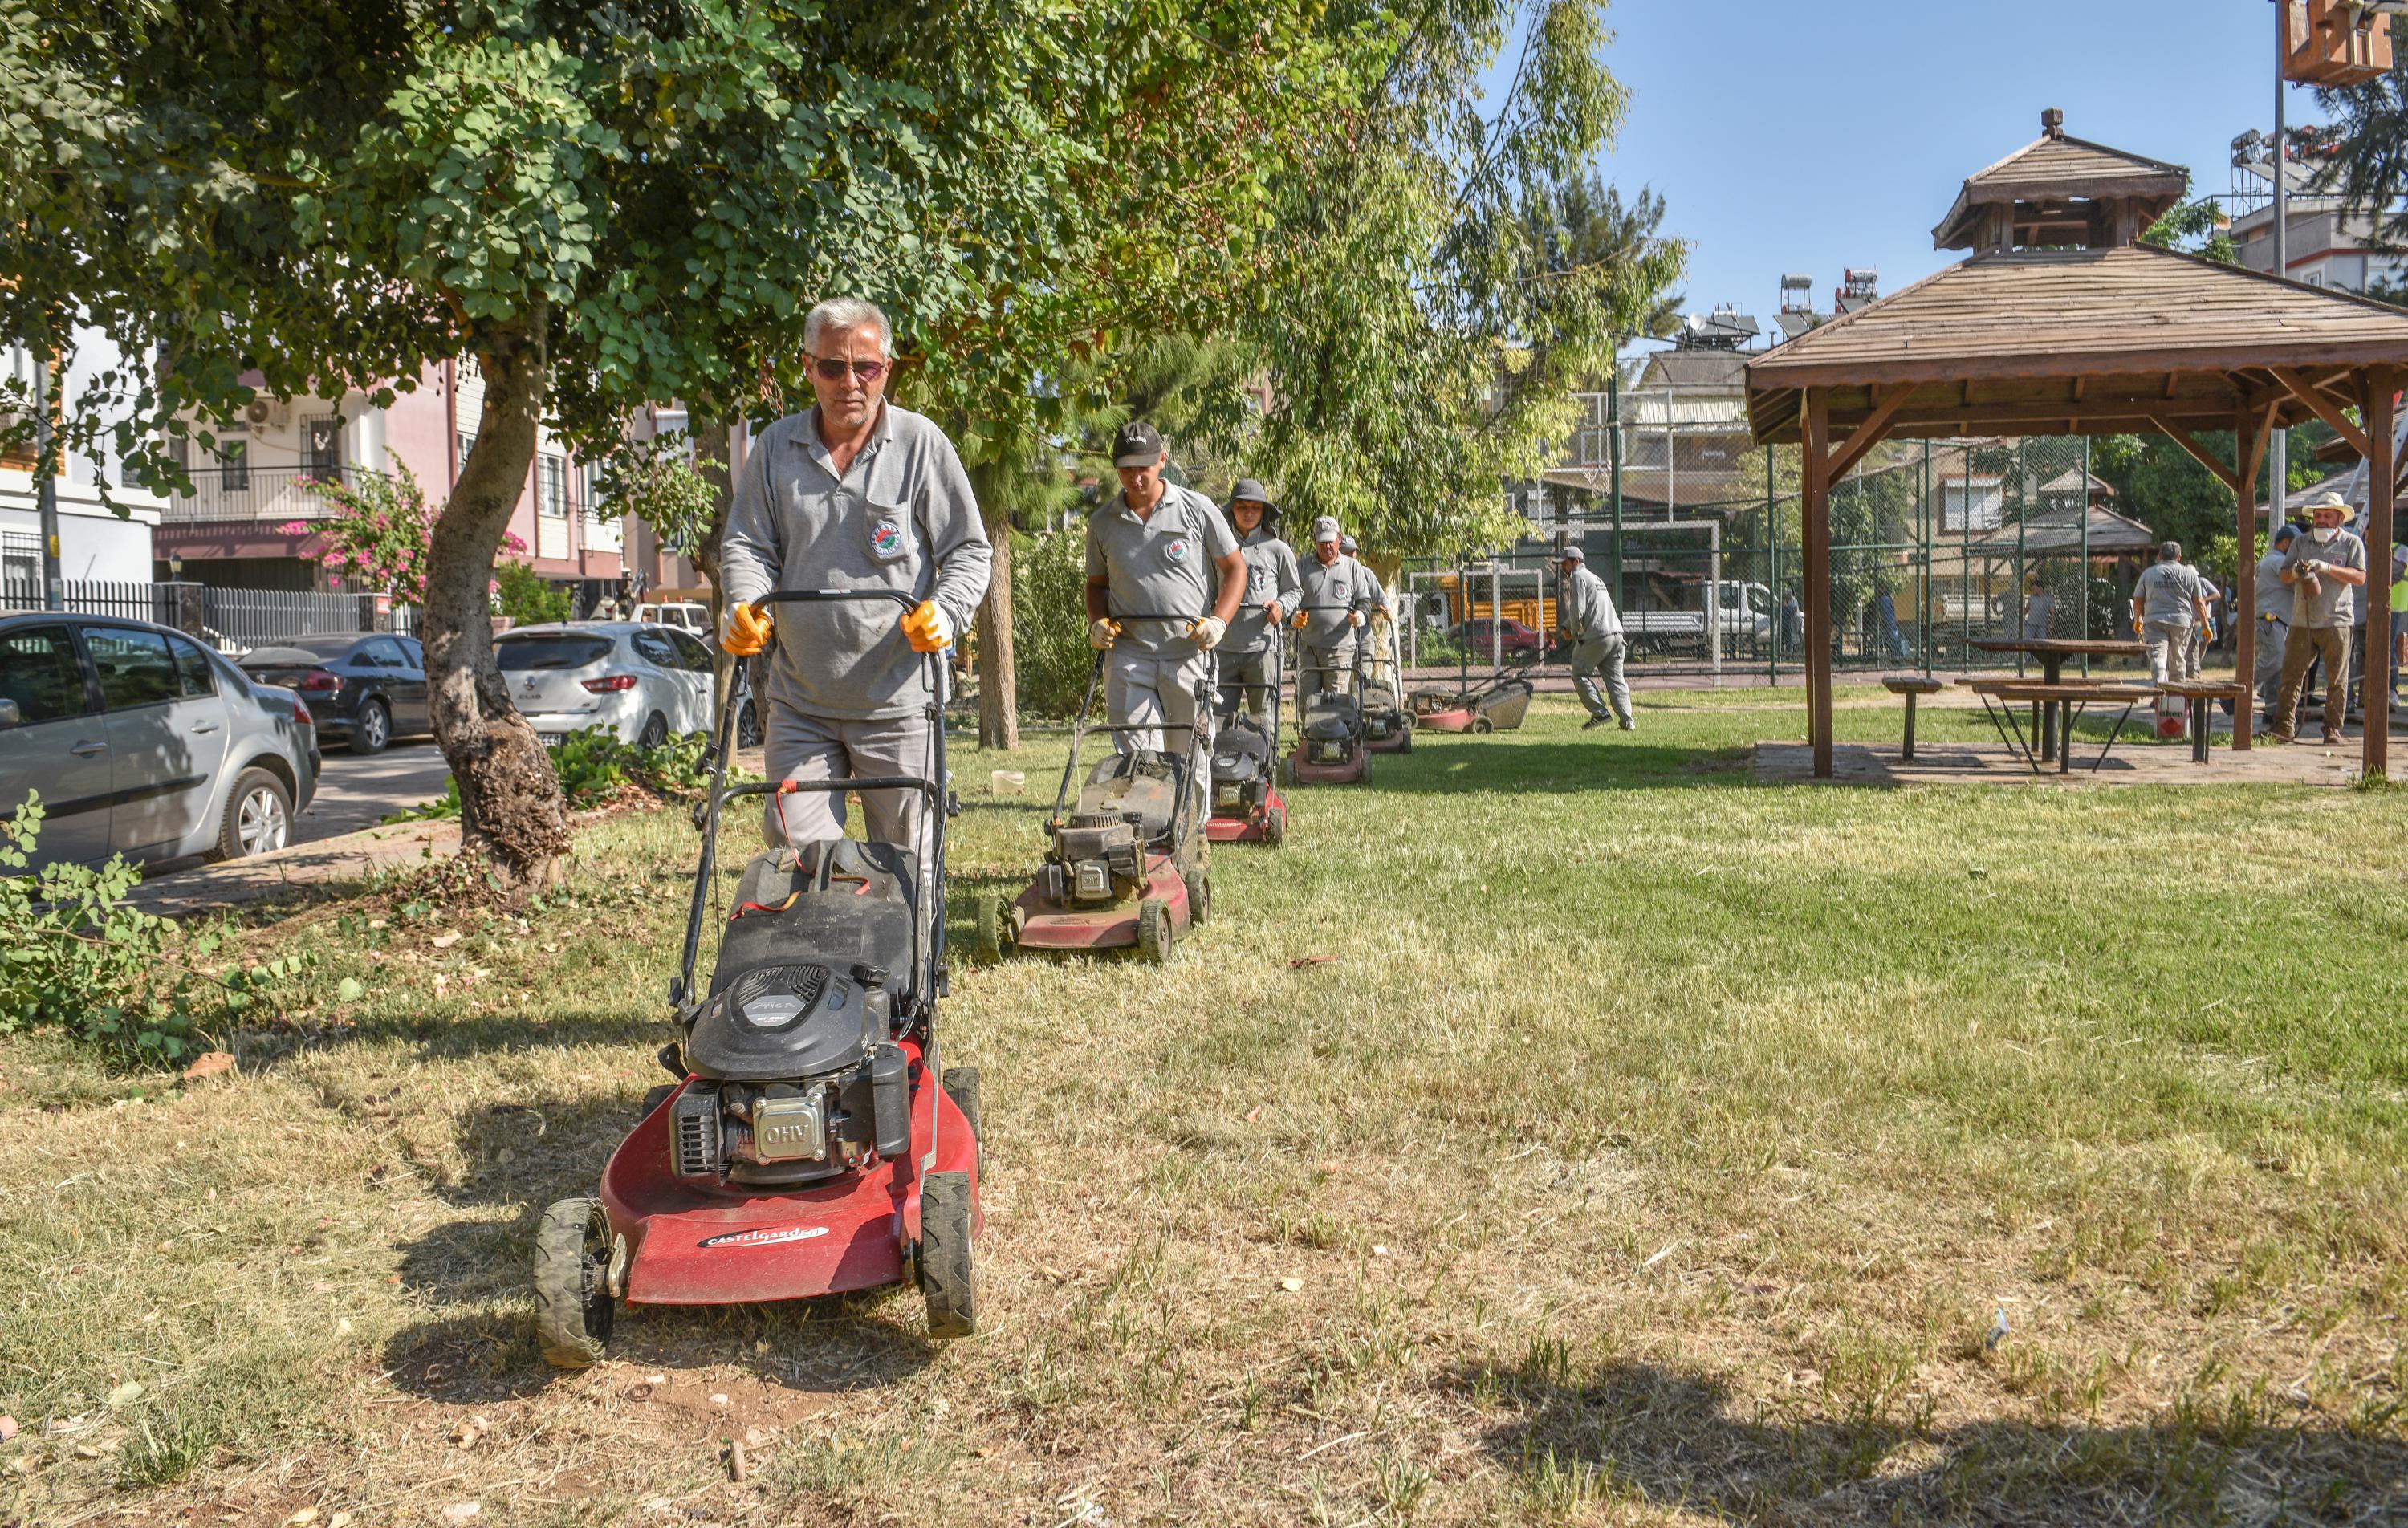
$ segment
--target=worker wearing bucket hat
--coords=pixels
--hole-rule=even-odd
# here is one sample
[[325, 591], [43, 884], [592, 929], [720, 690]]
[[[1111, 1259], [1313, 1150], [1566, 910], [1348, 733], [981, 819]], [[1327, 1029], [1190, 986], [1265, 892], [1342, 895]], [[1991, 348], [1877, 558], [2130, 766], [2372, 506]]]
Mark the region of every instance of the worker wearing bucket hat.
[[1557, 564], [1561, 580], [1557, 603], [1559, 641], [1567, 648], [1575, 689], [1590, 718], [1584, 731], [1618, 721], [1621, 731], [1635, 731], [1635, 719], [1625, 670], [1626, 641], [1620, 618], [1603, 580], [1585, 567], [1585, 551], [1576, 540], [1564, 548]]
[[2293, 540], [2278, 578], [2295, 593], [2272, 735], [2274, 741], [2287, 743], [2294, 737], [2304, 681], [2310, 664], [2321, 658], [2327, 678], [2321, 739], [2328, 744], [2339, 744], [2347, 704], [2351, 637], [2358, 590], [2368, 578], [2364, 543], [2344, 527], [2351, 507], [2338, 493], [2326, 492], [2307, 504], [2313, 529]]
[[1366, 622], [1369, 593], [1363, 568], [1340, 550], [1342, 534], [1337, 519], [1323, 515], [1312, 527], [1312, 556], [1300, 564], [1301, 604], [1293, 622], [1301, 633], [1298, 662], [1298, 704], [1301, 711], [1324, 688], [1341, 694], [1351, 691], [1351, 666], [1358, 633]]
[[[1132, 421], [1116, 434], [1112, 459], [1122, 488], [1092, 514], [1087, 525], [1085, 606], [1091, 644], [1105, 655], [1107, 715], [1120, 750], [1185, 752], [1210, 736], [1209, 653], [1223, 641], [1246, 586], [1245, 562], [1221, 509], [1199, 493], [1164, 480], [1165, 447], [1153, 425]], [[1118, 617], [1190, 617], [1185, 622]]]
[[1260, 716], [1267, 707], [1271, 688], [1283, 680], [1269, 665], [1274, 630], [1293, 615], [1301, 600], [1297, 554], [1281, 536], [1282, 514], [1259, 480], [1241, 478], [1233, 488], [1226, 514], [1246, 565], [1246, 588], [1220, 650], [1220, 714], [1231, 717], [1241, 705], [1249, 716]]

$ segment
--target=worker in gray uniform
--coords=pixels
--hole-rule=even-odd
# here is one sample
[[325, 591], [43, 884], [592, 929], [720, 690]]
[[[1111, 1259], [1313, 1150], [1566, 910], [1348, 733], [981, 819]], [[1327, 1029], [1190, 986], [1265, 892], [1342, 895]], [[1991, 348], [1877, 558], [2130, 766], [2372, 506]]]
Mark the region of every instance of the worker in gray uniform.
[[1383, 586], [1373, 569], [1359, 560], [1357, 539], [1351, 534], [1341, 535], [1340, 545], [1341, 553], [1347, 558], [1355, 562], [1359, 569], [1364, 592], [1368, 602], [1366, 606], [1367, 612], [1386, 607], [1386, 597]]
[[[1210, 652], [1224, 640], [1246, 587], [1246, 564], [1222, 510], [1197, 492], [1165, 481], [1163, 439], [1151, 424], [1134, 421], [1117, 432], [1112, 455], [1122, 489], [1091, 516], [1087, 526], [1084, 601], [1091, 644], [1106, 655], [1106, 708], [1119, 750], [1187, 751], [1211, 735]], [[1116, 618], [1147, 615], [1182, 617], [1183, 622]]]
[[1301, 606], [1292, 621], [1299, 632], [1298, 707], [1302, 711], [1323, 689], [1340, 694], [1352, 692], [1352, 663], [1359, 632], [1367, 621], [1369, 578], [1364, 568], [1341, 550], [1341, 530], [1335, 518], [1323, 516], [1313, 522], [1312, 557], [1300, 564]]
[[[968, 626], [989, 583], [992, 551], [969, 482], [952, 443], [934, 421], [884, 401], [893, 341], [886, 316], [867, 300], [823, 301], [807, 314], [804, 336], [815, 407], [773, 422], [756, 436], [735, 488], [723, 548], [724, 650], [741, 658], [768, 652], [760, 678], [767, 771], [774, 781], [923, 775], [932, 764], [925, 654], [942, 650]], [[770, 797], [764, 827], [771, 844], [843, 837], [845, 793], [810, 793]], [[917, 792], [868, 792], [863, 803], [870, 840], [910, 847], [923, 802]], [[784, 604], [755, 612], [748, 603], [774, 590], [894, 590], [920, 602], [899, 621], [886, 603]]]
[[[1617, 721], [1622, 731], [1635, 731], [1635, 720], [1625, 671], [1626, 642], [1620, 618], [1604, 582], [1585, 567], [1585, 552], [1577, 541], [1567, 546], [1559, 561], [1558, 640], [1567, 650], [1576, 692], [1590, 715], [1584, 731]], [[1601, 672], [1605, 683], [1601, 693], [1598, 679]]]
[[2294, 588], [2281, 582], [2281, 574], [2291, 544], [2300, 533], [2298, 525], [2286, 521], [2273, 532], [2269, 551], [2258, 562], [2255, 578], [2256, 617], [2258, 623], [2254, 675], [2262, 724], [2270, 730], [2272, 726], [2291, 615], [2296, 598]]
[[1221, 717], [1229, 718], [1241, 707], [1250, 717], [1259, 718], [1267, 708], [1271, 688], [1284, 681], [1271, 664], [1271, 643], [1275, 629], [1294, 614], [1301, 599], [1297, 562], [1293, 549], [1280, 536], [1281, 514], [1258, 479], [1240, 478], [1233, 489], [1226, 514], [1247, 568], [1245, 592], [1219, 651]]

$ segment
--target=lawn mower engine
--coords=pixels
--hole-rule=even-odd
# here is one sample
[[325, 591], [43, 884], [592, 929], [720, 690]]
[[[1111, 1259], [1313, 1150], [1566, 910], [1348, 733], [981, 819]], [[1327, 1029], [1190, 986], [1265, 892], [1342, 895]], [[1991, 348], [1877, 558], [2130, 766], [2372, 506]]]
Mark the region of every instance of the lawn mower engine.
[[1146, 850], [1169, 835], [1185, 772], [1165, 755], [1149, 751], [1112, 755], [1099, 763], [1082, 792], [1075, 809], [1054, 831], [1054, 845], [1039, 877], [1040, 894], [1061, 906], [1091, 907], [1109, 905], [1139, 893], [1147, 882]]
[[1272, 744], [1262, 725], [1252, 717], [1241, 713], [1228, 720], [1214, 745], [1212, 809], [1217, 813], [1240, 813], [1250, 811], [1264, 803], [1272, 778]]
[[1308, 709], [1300, 732], [1304, 761], [1311, 764], [1340, 764], [1352, 759], [1364, 730], [1359, 704], [1354, 695], [1326, 693], [1316, 696]]
[[758, 1187], [807, 1184], [910, 1152], [909, 1062], [898, 1040], [910, 1008], [910, 974], [914, 969], [912, 898], [917, 894], [912, 855], [894, 846], [839, 839], [773, 850], [756, 858], [743, 876], [709, 991], [687, 1016], [683, 1061], [692, 1079], [672, 1103], [670, 1164], [677, 1178], [698, 1184]]

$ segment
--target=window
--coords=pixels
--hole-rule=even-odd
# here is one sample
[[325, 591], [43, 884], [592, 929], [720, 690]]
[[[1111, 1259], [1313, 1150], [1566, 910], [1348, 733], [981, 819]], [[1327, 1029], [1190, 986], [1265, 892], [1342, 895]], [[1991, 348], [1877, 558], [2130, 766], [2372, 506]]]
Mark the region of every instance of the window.
[[219, 464], [220, 488], [226, 492], [248, 492], [250, 484], [247, 438], [222, 436], [218, 439], [216, 450]]
[[87, 714], [89, 699], [67, 626], [20, 627], [0, 635], [0, 696], [17, 703], [21, 725]]
[[415, 638], [397, 638], [399, 647], [403, 650], [405, 665], [412, 669], [423, 669], [424, 663], [423, 646]]
[[41, 566], [40, 541], [36, 533], [15, 531], [0, 532], [0, 603], [15, 607], [38, 608], [41, 605]]
[[455, 436], [458, 465], [464, 466], [475, 446], [478, 437], [473, 433], [458, 432]]
[[714, 670], [710, 651], [697, 639], [682, 631], [671, 628], [668, 635], [685, 668], [695, 672], [710, 673]]
[[167, 638], [181, 679], [181, 693], [187, 697], [213, 695], [217, 693], [217, 679], [214, 668], [198, 646], [186, 639], [171, 636]]
[[553, 518], [563, 518], [568, 514], [568, 488], [566, 458], [558, 454], [546, 452], [538, 458], [538, 507], [541, 513]]
[[303, 469], [309, 478], [323, 479], [339, 478], [342, 467], [341, 419], [335, 416], [312, 416], [303, 420]]
[[2003, 523], [2002, 487], [1998, 479], [1974, 478], [1969, 482], [1961, 479], [1942, 482], [1942, 531], [1951, 533], [1994, 530]]
[[544, 635], [502, 637], [494, 643], [497, 666], [505, 673], [583, 668], [606, 659], [611, 651], [611, 642], [606, 637], [582, 635]]
[[640, 630], [631, 635], [630, 644], [640, 657], [661, 668], [674, 670], [684, 666], [679, 654], [663, 633], [652, 630]]
[[97, 672], [107, 709], [117, 711], [176, 700], [182, 691], [180, 678], [164, 634], [131, 628], [92, 626], [85, 628], [86, 645]]

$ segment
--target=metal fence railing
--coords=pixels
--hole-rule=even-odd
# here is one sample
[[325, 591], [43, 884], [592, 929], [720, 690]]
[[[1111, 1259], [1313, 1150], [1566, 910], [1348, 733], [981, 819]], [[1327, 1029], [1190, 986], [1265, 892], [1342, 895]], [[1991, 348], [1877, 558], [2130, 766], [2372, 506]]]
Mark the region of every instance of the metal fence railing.
[[166, 494], [161, 512], [163, 522], [240, 521], [270, 524], [327, 519], [332, 507], [311, 485], [336, 479], [353, 484], [368, 475], [366, 469], [347, 466], [304, 467], [219, 464], [191, 468], [192, 493]]
[[[415, 611], [374, 593], [278, 591], [216, 587], [197, 583], [70, 580], [64, 583], [64, 607], [70, 612], [149, 621], [183, 630], [231, 654], [300, 636], [377, 631], [411, 635], [416, 629]], [[0, 592], [0, 612], [36, 611], [45, 607], [40, 591], [13, 581]]]

